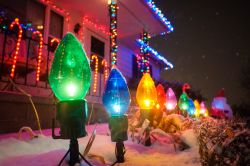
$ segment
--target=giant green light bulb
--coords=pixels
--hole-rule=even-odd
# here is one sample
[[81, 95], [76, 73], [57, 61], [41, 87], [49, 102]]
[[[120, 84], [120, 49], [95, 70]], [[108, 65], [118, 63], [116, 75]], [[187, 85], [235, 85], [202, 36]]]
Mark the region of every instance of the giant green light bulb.
[[55, 95], [60, 101], [75, 100], [80, 100], [84, 98], [90, 86], [91, 80], [91, 72], [90, 68], [89, 61], [83, 48], [81, 44], [77, 39], [72, 33], [67, 33], [61, 41], [59, 45], [56, 50], [55, 55], [49, 76], [49, 82], [52, 89]]
[[189, 106], [189, 99], [186, 93], [184, 92], [183, 92], [180, 97], [178, 103], [178, 107], [179, 105], [180, 110], [185, 111], [187, 111]]

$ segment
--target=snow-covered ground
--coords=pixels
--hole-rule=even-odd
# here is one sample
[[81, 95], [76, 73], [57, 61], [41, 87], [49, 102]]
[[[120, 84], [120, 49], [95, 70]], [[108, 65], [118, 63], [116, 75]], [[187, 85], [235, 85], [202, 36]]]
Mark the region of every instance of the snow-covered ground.
[[[55, 140], [50, 137], [51, 130], [44, 130], [44, 135], [39, 135], [39, 137], [31, 140], [25, 138], [22, 140], [17, 139], [17, 134], [0, 135], [0, 166], [6, 166], [8, 165], [13, 166], [56, 166], [64, 155], [69, 147], [69, 140]], [[156, 141], [149, 147], [133, 142], [129, 137], [129, 140], [125, 142], [126, 151], [125, 158], [125, 163], [116, 165], [133, 166], [196, 166], [201, 165], [199, 160], [198, 145], [193, 130], [187, 130], [182, 133], [181, 140], [190, 146], [190, 148], [183, 151], [175, 151], [173, 144], [168, 143], [165, 141]], [[111, 142], [111, 138], [108, 135], [108, 128], [107, 124], [96, 125], [97, 134], [92, 147], [89, 153], [92, 157], [87, 159], [94, 165], [109, 165], [116, 161], [115, 154], [115, 143]], [[79, 139], [80, 152], [83, 152], [90, 136], [88, 136]], [[91, 125], [86, 127], [89, 135], [93, 132], [94, 126]], [[101, 163], [100, 158], [104, 158], [105, 164]], [[66, 166], [68, 162], [64, 161], [62, 165]], [[86, 165], [83, 161], [81, 165]], [[165, 137], [162, 134], [161, 137]], [[165, 140], [163, 138], [159, 140]]]

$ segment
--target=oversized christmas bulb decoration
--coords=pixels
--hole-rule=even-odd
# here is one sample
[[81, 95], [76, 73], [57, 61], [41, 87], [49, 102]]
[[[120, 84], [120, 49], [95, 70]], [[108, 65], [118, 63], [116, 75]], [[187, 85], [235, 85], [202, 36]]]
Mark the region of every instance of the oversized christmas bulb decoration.
[[[62, 139], [70, 139], [70, 147], [68, 151], [61, 161], [60, 164], [69, 152], [70, 159], [69, 164], [71, 166], [80, 163], [79, 156], [79, 146], [77, 138], [83, 137], [87, 135], [85, 128], [85, 122], [87, 118], [87, 103], [84, 99], [90, 86], [91, 80], [91, 72], [90, 68], [89, 61], [83, 49], [81, 44], [73, 34], [67, 33], [61, 41], [58, 47], [57, 47], [49, 76], [49, 82], [52, 89], [55, 95], [60, 101], [56, 104], [57, 113], [56, 114], [56, 118], [59, 122], [60, 126], [60, 136], [56, 136], [54, 133], [54, 122], [53, 120], [52, 133], [52, 137], [55, 139], [61, 138]], [[81, 155], [80, 155], [82, 159], [90, 165], [88, 161]]]
[[[147, 119], [149, 120], [152, 125], [153, 119], [153, 114], [152, 110], [155, 105], [157, 101], [157, 94], [154, 82], [151, 77], [149, 73], [144, 73], [141, 79], [137, 88], [136, 95], [136, 99], [138, 104], [139, 104], [141, 116], [141, 119], [140, 119], [142, 123]], [[151, 142], [149, 128], [145, 130], [147, 131], [146, 132], [145, 137], [147, 138], [145, 142], [145, 146], [150, 146], [151, 144]]]
[[208, 111], [206, 107], [204, 102], [201, 102], [200, 107], [200, 114], [206, 117], [208, 116]]
[[130, 104], [130, 95], [125, 78], [123, 77], [121, 73], [117, 68], [113, 67], [110, 73], [106, 83], [103, 95], [103, 98], [102, 98], [104, 106], [106, 110], [109, 114], [109, 127], [111, 134], [111, 140], [116, 143], [116, 152], [117, 162], [120, 163], [124, 162], [124, 146], [123, 141], [125, 141], [129, 138], [127, 136], [128, 124], [128, 120], [126, 115], [125, 114]]
[[91, 80], [91, 71], [88, 58], [87, 58], [86, 54], [83, 49], [81, 44], [72, 33], [67, 33], [60, 43], [56, 50], [55, 55], [49, 76], [49, 82], [52, 89], [56, 96], [60, 101], [75, 100], [80, 100], [84, 98], [90, 86]]
[[195, 112], [195, 116], [198, 117], [200, 116], [200, 105], [198, 101], [199, 100], [194, 100], [195, 109], [196, 111]]
[[157, 94], [154, 82], [151, 77], [149, 73], [144, 73], [142, 78], [141, 79], [137, 88], [136, 97], [138, 103], [141, 109], [147, 109], [145, 110], [152, 109], [156, 103], [157, 99]]
[[166, 102], [165, 106], [166, 104], [166, 109], [170, 111], [175, 109], [177, 104], [177, 100], [175, 94], [171, 88], [168, 88], [166, 95]]
[[125, 79], [122, 75], [120, 71], [116, 68], [112, 68], [112, 69], [107, 80], [103, 95], [103, 98], [102, 98], [105, 109], [106, 109], [110, 116], [123, 116], [126, 112], [127, 111], [130, 104], [130, 95], [128, 87]]
[[156, 88], [157, 94], [157, 104], [156, 108], [159, 110], [162, 110], [164, 107], [166, 100], [166, 96], [164, 88], [161, 84], [158, 84]]
[[178, 103], [178, 107], [179, 105], [180, 110], [185, 111], [189, 110], [188, 109], [189, 103], [189, 99], [186, 93], [184, 92], [183, 92], [180, 97]]
[[195, 114], [195, 110], [196, 112], [195, 107], [194, 103], [192, 99], [188, 99], [188, 107], [187, 111], [190, 116], [196, 115]]

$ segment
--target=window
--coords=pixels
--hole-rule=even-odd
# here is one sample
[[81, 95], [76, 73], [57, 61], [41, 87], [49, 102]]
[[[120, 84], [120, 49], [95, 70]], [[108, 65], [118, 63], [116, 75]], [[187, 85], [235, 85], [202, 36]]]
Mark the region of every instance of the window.
[[92, 53], [91, 58], [91, 68], [94, 72], [95, 68], [95, 65], [96, 61], [94, 58], [92, 61], [92, 56], [96, 55], [98, 58], [98, 71], [99, 73], [103, 73], [104, 69], [103, 71], [102, 61], [104, 57], [105, 43], [96, 38], [92, 36], [91, 37], [91, 55]]
[[92, 36], [91, 37], [91, 52], [96, 54], [103, 58], [104, 56], [104, 50], [105, 46], [104, 42], [103, 42], [96, 38]]
[[60, 15], [53, 11], [51, 11], [50, 14], [50, 21], [49, 34], [53, 36], [54, 37], [61, 39], [63, 35], [63, 29], [64, 17]]
[[46, 7], [42, 4], [36, 1], [32, 0], [28, 0], [27, 16], [26, 19], [27, 23], [31, 23], [33, 28], [34, 28], [42, 32], [42, 34], [44, 30], [45, 16], [45, 11]]
[[14, 0], [1, 0], [0, 3], [1, 8], [5, 9], [6, 15], [10, 20], [14, 20], [14, 18], [19, 18], [21, 23], [22, 23], [26, 24], [31, 23], [31, 27], [40, 30], [42, 33], [43, 31], [45, 20], [45, 12], [46, 6], [34, 0], [24, 0], [20, 1]]
[[1, 10], [5, 11], [8, 18], [12, 20], [17, 17], [22, 20], [24, 20], [26, 17], [26, 12], [27, 0], [18, 1], [14, 0], [1, 0], [0, 2]]

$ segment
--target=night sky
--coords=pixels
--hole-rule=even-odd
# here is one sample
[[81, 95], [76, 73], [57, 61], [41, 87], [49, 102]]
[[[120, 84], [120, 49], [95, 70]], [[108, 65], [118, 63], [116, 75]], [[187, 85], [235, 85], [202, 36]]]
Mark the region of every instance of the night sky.
[[206, 104], [210, 104], [210, 102], [221, 88], [225, 88], [225, 95], [228, 99], [228, 103], [232, 105], [241, 102], [244, 96], [244, 92], [240, 83], [242, 66], [246, 64], [246, 60], [250, 54], [250, 7], [247, 3], [247, 1], [238, 0], [188, 0], [184, 1], [178, 0], [155, 0], [156, 5], [160, 8], [165, 15], [171, 22], [175, 29], [174, 32], [165, 36], [158, 36], [150, 41], [151, 46], [167, 57], [168, 60], [174, 64], [174, 69], [162, 72], [162, 77], [168, 81], [173, 81], [188, 82], [195, 89], [201, 90], [202, 95], [208, 99]]

